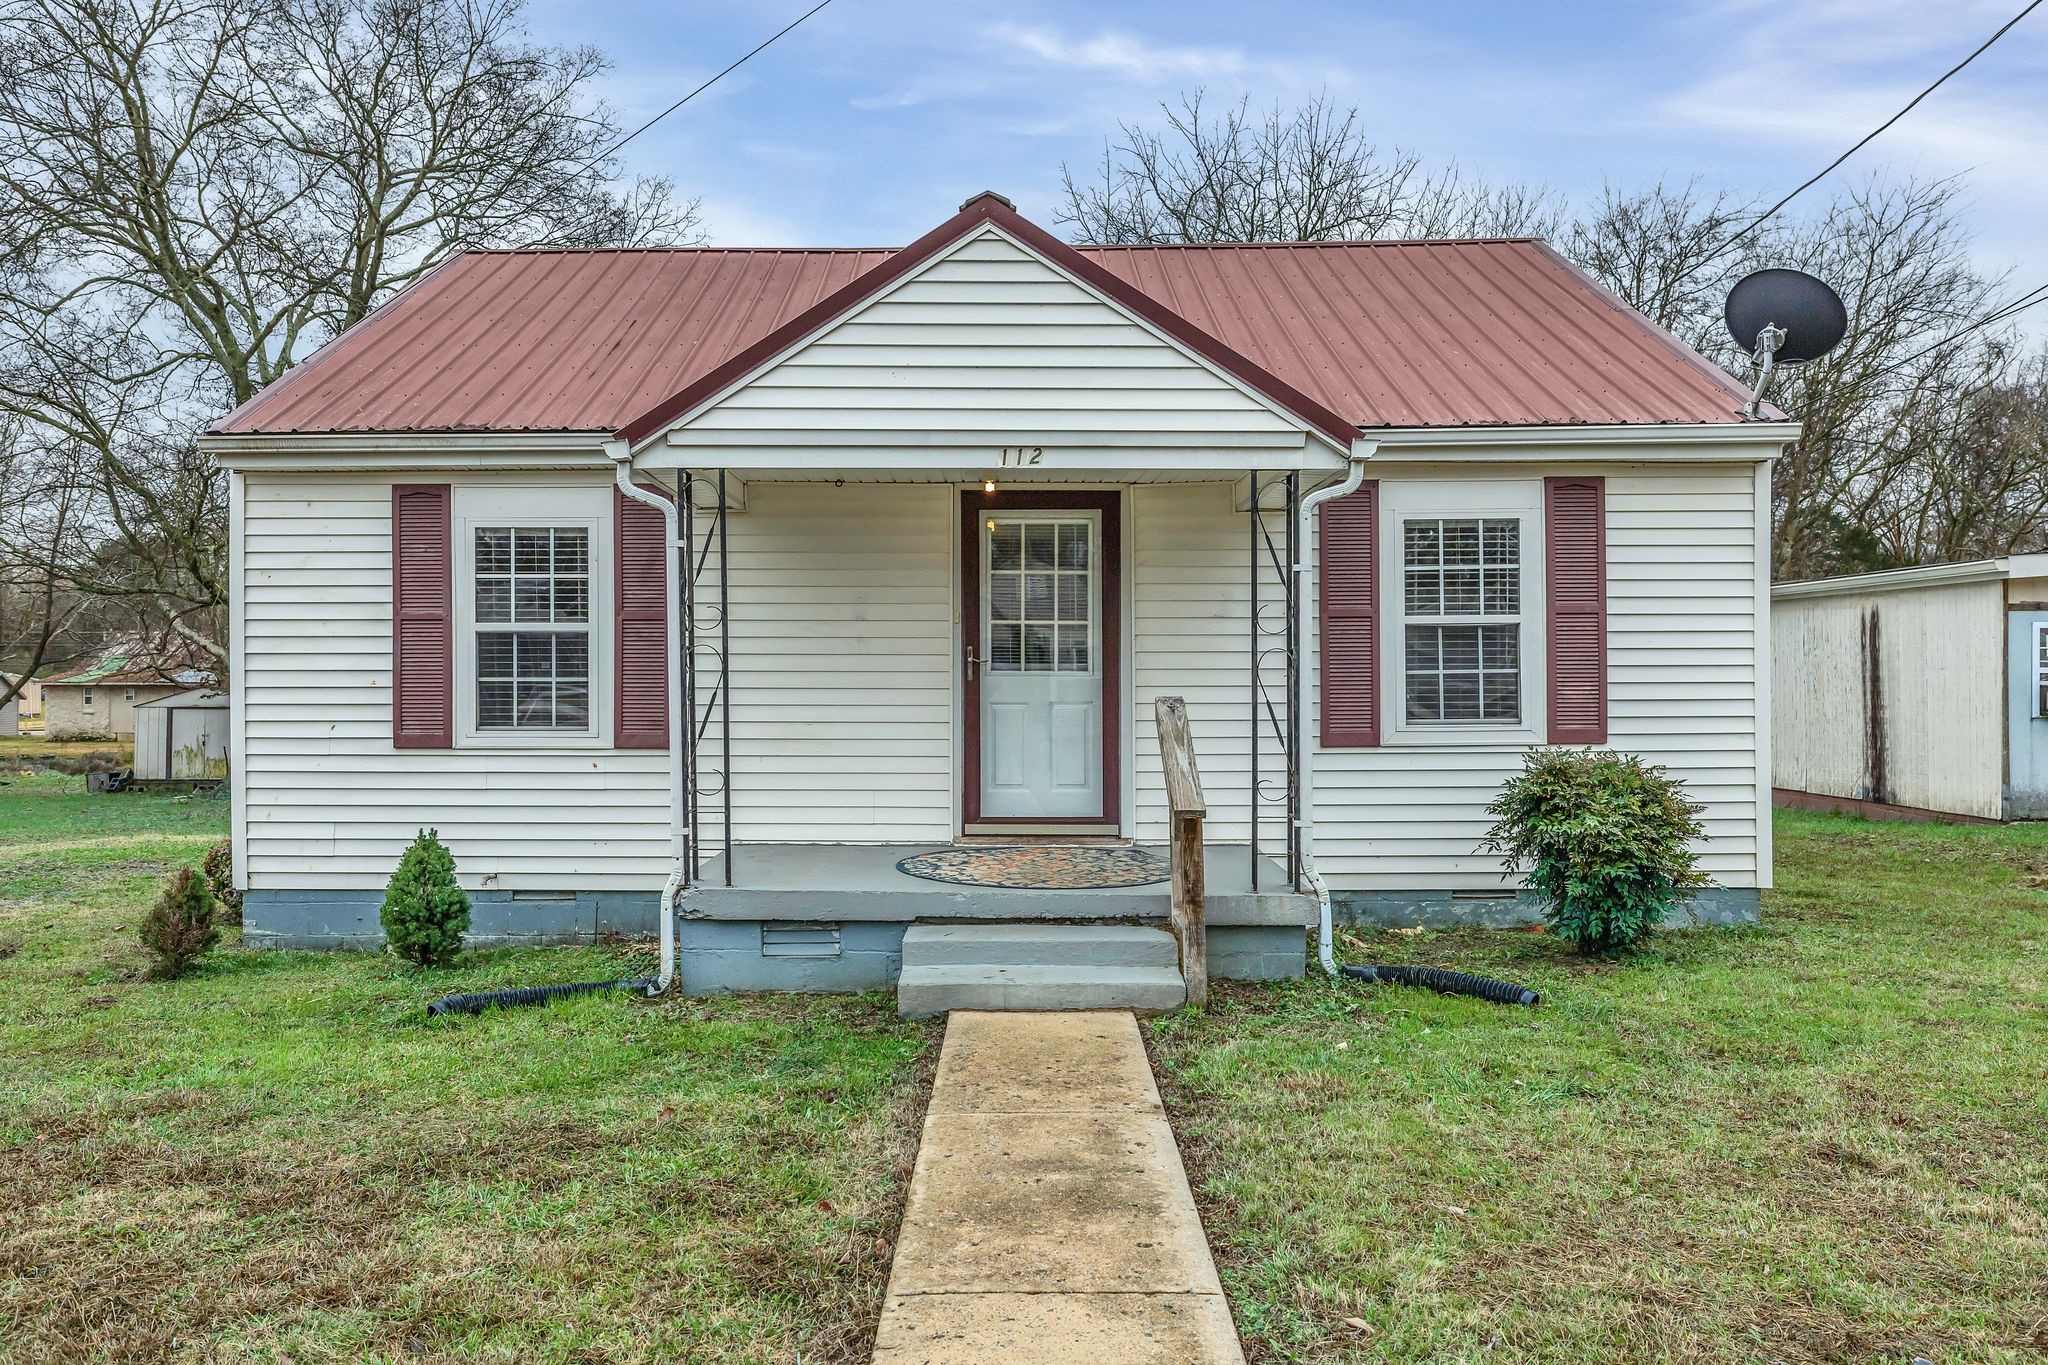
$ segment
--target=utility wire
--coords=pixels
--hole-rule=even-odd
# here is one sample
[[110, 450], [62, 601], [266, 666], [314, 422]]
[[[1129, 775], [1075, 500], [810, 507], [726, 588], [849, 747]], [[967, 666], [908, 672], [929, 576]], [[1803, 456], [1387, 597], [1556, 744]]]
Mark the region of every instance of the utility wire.
[[1988, 314], [1952, 332], [1887, 368], [1891, 370], [1902, 369], [1956, 340], [1973, 332], [2011, 318], [2031, 308], [2048, 301], [2048, 283], [2029, 291]]
[[612, 156], [626, 145], [696, 97], [825, 8], [833, 0], [820, 0], [816, 5], [641, 125], [625, 135], [589, 162], [583, 169], [588, 171]]
[[1918, 93], [1893, 115], [1837, 157], [1820, 171], [1802, 183], [1729, 238], [1710, 256], [1701, 262], [1702, 266], [1724, 254], [1760, 227], [1794, 199], [1820, 181], [1900, 120], [1926, 98], [1969, 65], [2042, 4], [2044, 0], [2032, 0], [2019, 13], [2009, 20], [1967, 56]]

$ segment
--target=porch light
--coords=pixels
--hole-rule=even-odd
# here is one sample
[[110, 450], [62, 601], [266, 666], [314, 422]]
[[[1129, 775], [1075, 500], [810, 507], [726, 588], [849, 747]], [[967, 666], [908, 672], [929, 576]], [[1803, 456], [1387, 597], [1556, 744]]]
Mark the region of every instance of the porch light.
[[996, 491], [996, 481], [991, 477], [984, 479], [984, 494], [994, 494]]

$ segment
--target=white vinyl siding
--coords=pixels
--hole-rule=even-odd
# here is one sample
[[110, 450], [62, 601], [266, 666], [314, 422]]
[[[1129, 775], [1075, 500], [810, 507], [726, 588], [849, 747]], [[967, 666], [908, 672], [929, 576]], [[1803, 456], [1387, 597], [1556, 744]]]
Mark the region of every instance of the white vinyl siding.
[[[945, 842], [955, 834], [953, 770], [956, 489], [941, 485], [857, 485], [750, 483], [746, 511], [729, 515], [734, 829], [742, 850], [747, 842]], [[699, 669], [715, 667], [716, 614], [700, 607]], [[708, 845], [719, 847], [722, 796], [705, 794], [701, 814]], [[713, 717], [702, 764], [716, 766], [720, 726]], [[700, 673], [700, 706], [712, 701], [712, 680]], [[719, 561], [714, 547], [706, 572], [715, 585]], [[708, 535], [707, 518], [698, 516], [698, 536]]]
[[[483, 738], [449, 750], [395, 750], [391, 738], [391, 477], [246, 475], [243, 496], [241, 675], [236, 681], [244, 730], [244, 878], [255, 889], [370, 889], [383, 887], [404, 847], [421, 828], [436, 827], [455, 855], [464, 886], [503, 889], [639, 890], [657, 888], [672, 864], [667, 797], [668, 755], [658, 751], [564, 750]], [[458, 508], [465, 489], [489, 486], [533, 487], [536, 480], [455, 475]], [[550, 475], [546, 481], [604, 492], [604, 476]], [[596, 648], [610, 649], [609, 624], [599, 624]]]
[[[1135, 797], [1136, 837], [1156, 843], [1169, 836], [1153, 702], [1160, 695], [1179, 695], [1186, 700], [1190, 730], [1208, 809], [1204, 836], [1215, 843], [1249, 840], [1251, 649], [1248, 618], [1250, 572], [1249, 513], [1236, 510], [1232, 484], [1155, 484], [1128, 490], [1132, 507], [1126, 611], [1130, 618], [1135, 769], [1130, 778]], [[1283, 774], [1279, 742], [1269, 729], [1261, 731], [1262, 772], [1269, 783]], [[1263, 812], [1262, 839], [1284, 852], [1284, 805], [1272, 804]], [[1280, 594], [1261, 548], [1264, 597], [1275, 625], [1281, 620]], [[1284, 667], [1277, 653], [1268, 680], [1274, 706], [1284, 715]], [[1268, 517], [1277, 539], [1285, 520], [1273, 512]], [[1263, 635], [1262, 643], [1279, 650], [1284, 637]]]
[[[1769, 816], [1758, 804], [1758, 657], [1756, 468], [1753, 464], [1609, 467], [1575, 464], [1568, 472], [1606, 475], [1609, 625], [1609, 746], [1666, 766], [1705, 807], [1702, 867], [1719, 883], [1736, 888], [1758, 886], [1758, 820]], [[1522, 745], [1446, 745], [1319, 749], [1315, 761], [1317, 862], [1329, 885], [1338, 890], [1496, 889], [1505, 885], [1497, 858], [1474, 848], [1489, 825], [1484, 808], [1521, 763]], [[1455, 468], [1387, 465], [1374, 468], [1385, 492], [1395, 479], [1465, 477]], [[1312, 713], [1318, 689], [1312, 672], [1309, 687]], [[1537, 475], [1566, 471], [1547, 466], [1529, 471]]]
[[1299, 455], [1305, 442], [1299, 426], [1012, 242], [993, 234], [973, 238], [850, 315], [700, 413], [671, 435], [675, 460], [719, 462], [739, 456], [808, 467], [832, 461], [834, 448], [916, 449], [920, 458], [953, 450], [976, 477], [1006, 445], [1043, 448], [1046, 470], [1070, 466], [1084, 452], [1116, 451], [1125, 465], [1132, 450], [1267, 449]]

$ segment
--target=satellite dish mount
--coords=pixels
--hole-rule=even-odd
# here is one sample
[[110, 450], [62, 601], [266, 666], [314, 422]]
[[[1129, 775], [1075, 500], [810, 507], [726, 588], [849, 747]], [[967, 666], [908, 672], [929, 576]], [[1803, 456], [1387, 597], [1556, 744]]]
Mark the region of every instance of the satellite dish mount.
[[1776, 354], [1786, 339], [1786, 329], [1771, 324], [1759, 331], [1751, 362], [1758, 369], [1758, 377], [1749, 399], [1742, 411], [1746, 419], [1754, 420], [1758, 417], [1762, 401], [1775, 367]]

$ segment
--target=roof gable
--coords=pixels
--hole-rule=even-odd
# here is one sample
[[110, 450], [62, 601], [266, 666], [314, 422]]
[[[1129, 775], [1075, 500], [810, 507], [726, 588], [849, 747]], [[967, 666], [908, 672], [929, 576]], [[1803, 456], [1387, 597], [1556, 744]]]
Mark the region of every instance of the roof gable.
[[1328, 433], [1075, 279], [992, 224], [983, 224], [743, 374], [666, 425], [640, 435], [643, 443], [667, 434], [670, 445], [762, 456], [773, 446], [783, 458], [803, 458], [835, 444], [919, 448], [929, 457], [948, 447], [975, 463], [1003, 446], [1044, 445], [1074, 451], [1105, 446], [1300, 451], [1309, 435], [1344, 453], [1354, 433], [1345, 424]]
[[[1019, 263], [1033, 263], [1066, 283], [1065, 297], [1040, 304], [1120, 315], [1126, 327], [1140, 328], [1308, 433], [1345, 452], [1356, 434], [1352, 423], [1225, 345], [1158, 302], [1022, 218], [1002, 197], [986, 192], [968, 201], [955, 217], [619, 428], [618, 437], [639, 446], [669, 427], [688, 423], [694, 414], [886, 300], [896, 298], [935, 265], [980, 242], [1006, 243], [1008, 257]], [[913, 327], [922, 319], [912, 311], [905, 319]]]

